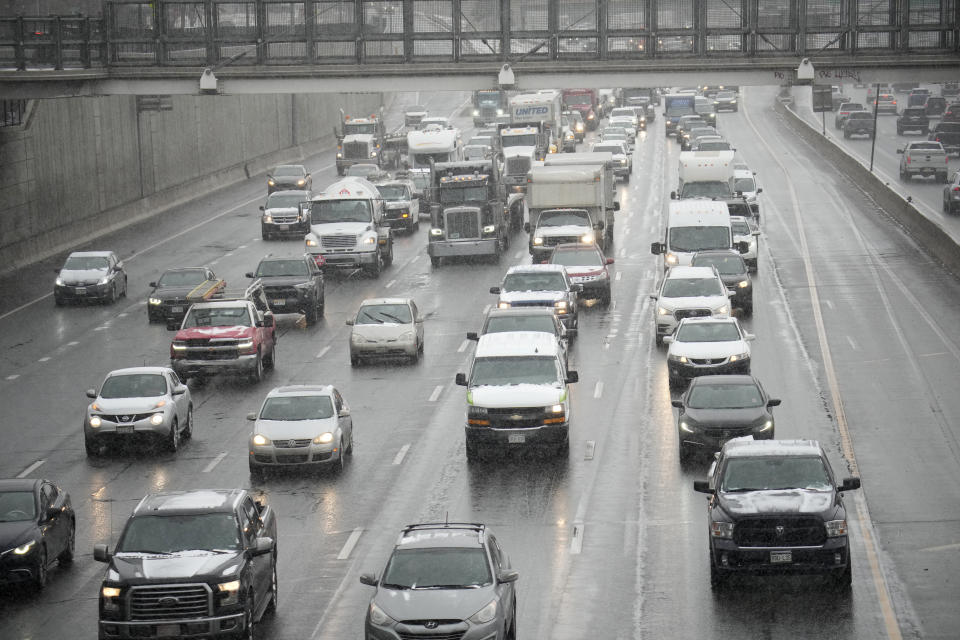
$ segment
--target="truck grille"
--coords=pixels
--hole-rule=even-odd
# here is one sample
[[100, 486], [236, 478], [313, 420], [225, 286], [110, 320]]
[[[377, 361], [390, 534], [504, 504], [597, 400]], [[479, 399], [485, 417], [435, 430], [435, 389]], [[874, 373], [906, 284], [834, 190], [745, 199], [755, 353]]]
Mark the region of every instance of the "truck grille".
[[212, 342], [206, 338], [196, 338], [192, 339], [186, 339], [186, 347], [193, 347], [206, 348], [213, 347], [236, 346], [237, 340], [235, 339], [220, 339], [216, 342]]
[[547, 236], [543, 237], [543, 245], [552, 247], [564, 243], [578, 243], [580, 238], [578, 235], [572, 235], [570, 236]]
[[368, 144], [361, 142], [349, 142], [342, 145], [343, 158], [348, 159], [367, 159], [368, 155]]
[[336, 235], [325, 235], [321, 236], [321, 245], [325, 248], [352, 248], [356, 246], [357, 239], [355, 235], [349, 234], [340, 234]]
[[517, 156], [508, 158], [506, 164], [506, 174], [511, 175], [524, 175], [529, 171], [531, 163], [530, 158], [521, 156]]
[[453, 240], [472, 239], [480, 238], [479, 211], [475, 210], [457, 210], [446, 212], [445, 216], [446, 224], [446, 237]]
[[274, 439], [273, 444], [275, 448], [295, 448], [306, 447], [311, 443], [311, 439], [305, 439], [275, 440]]
[[178, 584], [176, 585], [153, 585], [132, 587], [129, 598], [130, 620], [135, 621], [171, 620], [180, 619], [199, 618], [212, 615], [212, 592], [206, 584]]
[[780, 547], [803, 546], [820, 546], [826, 541], [826, 532], [823, 522], [816, 518], [804, 517], [779, 517], [777, 518], [765, 518], [747, 519], [735, 525], [734, 534], [734, 540], [737, 545], [747, 547]]
[[294, 213], [289, 214], [273, 214], [272, 219], [274, 224], [294, 224], [300, 221], [299, 216]]
[[675, 319], [679, 321], [684, 318], [706, 317], [710, 317], [711, 313], [710, 309], [679, 309], [674, 312]]
[[532, 408], [491, 408], [487, 410], [487, 415], [490, 422], [490, 426], [496, 428], [527, 428], [540, 426], [544, 424], [544, 413], [542, 409]]
[[298, 299], [298, 290], [292, 286], [265, 286], [264, 289], [268, 299], [272, 300], [277, 299]]

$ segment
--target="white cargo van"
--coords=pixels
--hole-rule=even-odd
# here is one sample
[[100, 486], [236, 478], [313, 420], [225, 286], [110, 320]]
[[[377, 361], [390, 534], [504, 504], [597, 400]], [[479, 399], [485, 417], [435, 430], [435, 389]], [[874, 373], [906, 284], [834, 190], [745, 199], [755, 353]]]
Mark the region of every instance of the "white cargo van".
[[664, 256], [663, 266], [665, 270], [671, 267], [681, 265], [690, 265], [693, 254], [699, 251], [711, 249], [730, 249], [745, 250], [744, 246], [734, 244], [729, 213], [726, 202], [700, 199], [670, 201], [664, 242], [655, 242], [651, 244], [651, 253]]
[[671, 193], [671, 199], [704, 198], [731, 199], [735, 197], [734, 186], [734, 151], [697, 151], [695, 152], [682, 152], [679, 157], [678, 166], [678, 190]]

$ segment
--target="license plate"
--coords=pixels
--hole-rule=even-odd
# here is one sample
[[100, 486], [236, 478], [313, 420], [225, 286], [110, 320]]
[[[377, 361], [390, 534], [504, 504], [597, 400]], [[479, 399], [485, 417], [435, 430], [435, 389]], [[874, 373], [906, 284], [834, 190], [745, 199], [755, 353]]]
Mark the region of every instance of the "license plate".
[[171, 636], [180, 636], [180, 628], [179, 624], [167, 624], [165, 625], [157, 625], [156, 630], [156, 634], [158, 637]]
[[117, 433], [134, 433], [134, 425], [119, 425], [115, 428]]
[[84, 287], [77, 287], [74, 292], [78, 295], [84, 295], [87, 293], [87, 289]]
[[792, 563], [792, 552], [788, 551], [781, 552], [770, 552], [770, 562], [773, 564], [777, 564]]
[[521, 444], [525, 443], [525, 434], [508, 434], [508, 443], [515, 444]]
[[182, 313], [184, 309], [183, 306], [174, 306], [170, 308], [171, 313]]
[[271, 301], [274, 306], [285, 306], [287, 300], [283, 299], [275, 299]]
[[935, 170], [931, 168], [923, 168], [922, 170], [921, 168], [921, 173], [925, 173], [923, 174], [930, 173], [935, 173]]
[[277, 226], [279, 230], [284, 231], [289, 230], [289, 224], [281, 224]]

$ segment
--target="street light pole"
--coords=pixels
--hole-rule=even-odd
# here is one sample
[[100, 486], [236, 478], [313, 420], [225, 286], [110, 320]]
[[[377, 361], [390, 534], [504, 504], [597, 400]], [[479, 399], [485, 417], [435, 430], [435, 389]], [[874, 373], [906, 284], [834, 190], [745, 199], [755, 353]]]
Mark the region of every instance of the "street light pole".
[[874, 153], [877, 134], [877, 123], [879, 99], [879, 83], [875, 84], [874, 107], [874, 115], [873, 124], [874, 128], [871, 138], [870, 171], [872, 174], [874, 162]]

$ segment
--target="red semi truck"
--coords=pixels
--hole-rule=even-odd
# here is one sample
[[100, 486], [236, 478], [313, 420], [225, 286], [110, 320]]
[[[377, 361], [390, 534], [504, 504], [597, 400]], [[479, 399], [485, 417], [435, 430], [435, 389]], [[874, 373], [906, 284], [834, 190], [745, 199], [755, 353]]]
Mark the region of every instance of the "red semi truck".
[[596, 130], [599, 124], [600, 116], [598, 106], [598, 91], [595, 89], [566, 89], [562, 91], [562, 102], [564, 110], [574, 110], [579, 111], [588, 130]]

